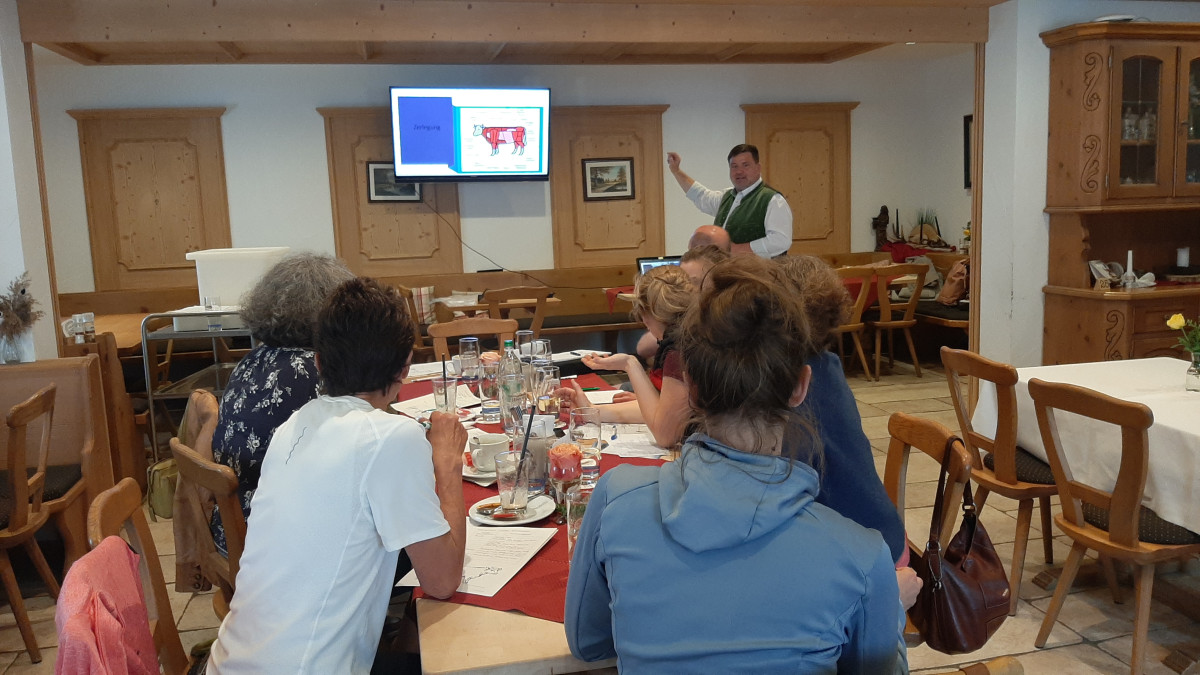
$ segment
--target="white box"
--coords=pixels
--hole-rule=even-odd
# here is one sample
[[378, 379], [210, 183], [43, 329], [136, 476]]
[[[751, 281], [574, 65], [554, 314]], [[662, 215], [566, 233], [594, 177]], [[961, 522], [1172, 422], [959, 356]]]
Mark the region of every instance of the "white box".
[[264, 247], [212, 249], [190, 252], [185, 255], [186, 259], [195, 261], [199, 292], [197, 301], [202, 305], [206, 296], [219, 296], [222, 306], [236, 306], [241, 304], [241, 299], [273, 265], [288, 254], [290, 247]]
[[[195, 316], [193, 317], [173, 317], [173, 331], [208, 331], [208, 320], [206, 316]], [[222, 328], [235, 329], [243, 329], [245, 325], [240, 316], [236, 314], [221, 316]], [[203, 306], [199, 305], [179, 309], [174, 311], [181, 313], [201, 313], [206, 311]], [[239, 306], [223, 305], [220, 307], [225, 310], [235, 311], [239, 309]]]

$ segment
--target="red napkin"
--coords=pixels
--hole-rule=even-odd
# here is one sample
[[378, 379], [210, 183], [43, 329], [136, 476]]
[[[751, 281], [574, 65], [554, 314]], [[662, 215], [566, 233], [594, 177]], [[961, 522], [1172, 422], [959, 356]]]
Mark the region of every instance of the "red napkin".
[[623, 286], [621, 287], [607, 288], [605, 291], [608, 303], [608, 307], [610, 314], [614, 312], [614, 305], [618, 295], [622, 293], [632, 293], [634, 289], [634, 286]]

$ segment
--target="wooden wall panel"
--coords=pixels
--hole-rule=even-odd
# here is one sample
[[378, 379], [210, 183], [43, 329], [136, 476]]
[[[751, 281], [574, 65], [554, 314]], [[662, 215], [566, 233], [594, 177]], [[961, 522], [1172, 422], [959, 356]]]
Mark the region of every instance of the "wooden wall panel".
[[809, 254], [846, 252], [850, 249], [850, 113], [858, 103], [842, 103], [742, 105], [746, 118], [746, 141], [759, 147], [764, 180], [786, 197], [793, 214], [793, 245], [789, 252]]
[[[600, 266], [630, 264], [639, 256], [663, 255], [664, 251], [663, 155], [661, 117], [667, 106], [590, 106], [554, 108], [551, 114], [551, 189], [556, 268]], [[633, 158], [634, 199], [588, 201], [584, 199], [583, 159]]]
[[385, 108], [330, 108], [318, 110], [325, 120], [326, 138], [337, 255], [357, 274], [375, 276], [462, 272], [462, 254], [458, 208], [457, 185], [452, 183], [430, 183], [421, 185], [421, 202], [367, 202], [368, 191], [366, 167], [368, 162], [392, 161], [393, 157], [389, 110]]
[[194, 109], [78, 110], [68, 112], [78, 120], [95, 285], [98, 291], [171, 286], [195, 282], [194, 264], [185, 259], [186, 252], [231, 246], [220, 124], [224, 108]]

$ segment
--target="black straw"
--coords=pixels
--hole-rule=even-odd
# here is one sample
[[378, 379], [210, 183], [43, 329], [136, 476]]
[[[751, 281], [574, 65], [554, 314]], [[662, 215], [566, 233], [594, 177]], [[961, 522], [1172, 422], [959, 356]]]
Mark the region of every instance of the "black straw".
[[443, 375], [443, 380], [448, 378], [446, 359], [444, 356], [441, 360]]
[[525, 462], [530, 434], [534, 416], [535, 408], [533, 404], [531, 404], [527, 426], [519, 460], [519, 467]]

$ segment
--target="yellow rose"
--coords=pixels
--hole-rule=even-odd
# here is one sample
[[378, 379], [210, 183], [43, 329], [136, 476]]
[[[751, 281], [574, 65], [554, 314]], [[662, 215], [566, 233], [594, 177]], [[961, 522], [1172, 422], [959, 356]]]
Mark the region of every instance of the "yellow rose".
[[1177, 313], [1171, 316], [1166, 322], [1168, 327], [1174, 330], [1182, 329], [1187, 324], [1182, 314]]

